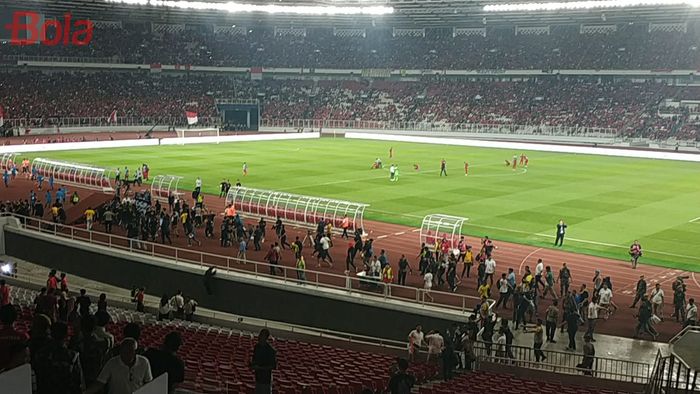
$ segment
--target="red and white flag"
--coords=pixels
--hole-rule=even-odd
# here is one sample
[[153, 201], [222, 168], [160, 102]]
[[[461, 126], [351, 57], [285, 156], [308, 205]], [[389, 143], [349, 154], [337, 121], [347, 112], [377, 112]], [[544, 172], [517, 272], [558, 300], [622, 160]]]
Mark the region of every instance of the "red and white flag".
[[117, 112], [118, 111], [114, 110], [110, 113], [108, 120], [108, 123], [111, 124], [116, 124], [117, 122]]
[[188, 125], [193, 125], [197, 123], [198, 121], [198, 117], [196, 112], [189, 111], [185, 111], [186, 116]]
[[1, 128], [4, 124], [4, 121], [5, 113], [4, 109], [1, 105], [0, 107], [0, 126]]

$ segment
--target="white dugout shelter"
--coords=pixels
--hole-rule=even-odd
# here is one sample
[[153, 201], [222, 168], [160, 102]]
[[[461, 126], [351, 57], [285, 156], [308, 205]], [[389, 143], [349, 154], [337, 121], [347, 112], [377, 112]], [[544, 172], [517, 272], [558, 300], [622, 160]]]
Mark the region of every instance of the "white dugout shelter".
[[299, 195], [276, 191], [241, 187], [232, 187], [226, 197], [226, 205], [233, 204], [234, 208], [244, 216], [258, 216], [270, 219], [280, 218], [285, 221], [295, 223], [307, 227], [315, 226], [322, 219], [330, 220], [335, 229], [340, 229], [344, 215], [348, 216], [350, 225], [348, 231], [353, 231], [363, 228], [363, 217], [367, 204], [317, 197]]
[[177, 198], [181, 197], [182, 193], [178, 192], [178, 186], [183, 177], [171, 175], [157, 175], [152, 179], [150, 191], [152, 198], [167, 202], [169, 195], [172, 194]]
[[77, 186], [82, 188], [101, 191], [105, 193], [115, 192], [110, 179], [110, 171], [106, 169], [85, 164], [66, 162], [40, 158], [37, 158], [32, 161], [32, 167], [36, 169], [38, 174], [43, 175], [47, 180], [52, 174], [56, 183], [67, 184]]
[[463, 223], [468, 220], [467, 218], [440, 214], [432, 214], [424, 217], [420, 230], [420, 238], [419, 242], [428, 245], [435, 245], [436, 239], [446, 238], [452, 249], [456, 247], [462, 234], [461, 233]]
[[17, 154], [15, 153], [3, 153], [0, 157], [0, 169], [3, 170], [7, 169], [8, 171], [10, 170], [12, 165], [16, 164], [16, 160]]

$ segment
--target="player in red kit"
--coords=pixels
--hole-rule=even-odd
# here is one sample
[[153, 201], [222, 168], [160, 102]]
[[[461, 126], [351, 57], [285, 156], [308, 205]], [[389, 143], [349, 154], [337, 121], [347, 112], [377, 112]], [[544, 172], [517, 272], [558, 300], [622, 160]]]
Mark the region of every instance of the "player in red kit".
[[524, 167], [527, 168], [528, 166], [529, 158], [526, 156], [525, 155], [524, 162]]
[[468, 176], [468, 172], [469, 166], [468, 162], [465, 161], [464, 166], [465, 176]]
[[517, 166], [517, 157], [515, 154], [513, 157], [512, 165], [512, 169], [515, 170]]
[[521, 166], [524, 165], [526, 156], [524, 153], [521, 153], [519, 163]]

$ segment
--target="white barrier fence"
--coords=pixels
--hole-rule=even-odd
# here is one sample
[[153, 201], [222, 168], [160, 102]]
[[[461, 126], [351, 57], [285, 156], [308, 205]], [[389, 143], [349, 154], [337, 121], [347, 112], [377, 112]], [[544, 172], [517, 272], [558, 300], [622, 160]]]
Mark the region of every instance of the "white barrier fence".
[[[588, 147], [579, 146], [502, 141], [496, 141], [450, 138], [442, 138], [352, 132], [343, 134], [345, 138], [371, 140], [422, 143], [433, 144], [523, 150], [624, 157], [700, 162], [700, 154], [632, 149]], [[261, 141], [317, 139], [321, 137], [319, 132], [311, 133], [290, 133], [256, 134], [212, 137], [195, 137], [184, 139], [176, 138], [104, 141], [45, 144], [10, 145], [0, 146], [0, 154], [7, 153], [43, 152], [55, 151], [93, 149], [184, 144], [195, 144], [229, 142], [244, 142]]]
[[629, 149], [589, 147], [579, 146], [514, 142], [465, 139], [425, 137], [368, 133], [353, 133], [344, 133], [344, 138], [385, 141], [408, 142], [416, 143], [446, 145], [478, 147], [489, 148], [537, 151], [594, 155], [652, 159], [683, 161], [700, 162], [700, 154]]
[[43, 152], [56, 151], [112, 148], [153, 146], [164, 145], [201, 144], [208, 143], [231, 142], [266, 141], [277, 140], [291, 140], [314, 139], [320, 138], [320, 133], [317, 132], [313, 133], [305, 133], [253, 134], [243, 135], [198, 137], [182, 138], [144, 139], [119, 140], [107, 141], [96, 141], [61, 143], [43, 144], [7, 145], [0, 146], [0, 154], [9, 153]]

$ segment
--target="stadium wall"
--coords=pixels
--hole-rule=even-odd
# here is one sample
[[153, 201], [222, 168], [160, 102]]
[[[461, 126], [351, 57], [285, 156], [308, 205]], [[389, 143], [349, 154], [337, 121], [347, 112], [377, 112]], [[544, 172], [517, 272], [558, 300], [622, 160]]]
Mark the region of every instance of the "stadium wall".
[[[404, 341], [408, 331], [418, 323], [433, 329], [446, 330], [453, 322], [466, 320], [466, 314], [433, 307], [427, 308], [406, 303], [388, 302], [380, 298], [352, 296], [343, 291], [330, 291], [313, 287], [282, 283], [248, 274], [230, 273], [220, 270], [212, 281], [213, 295], [207, 295], [203, 283], [203, 274], [206, 268], [160, 258], [137, 255], [122, 251], [24, 230], [8, 224], [4, 226], [5, 253], [10, 256], [54, 269], [122, 288], [145, 286], [149, 295], [173, 294], [178, 288], [185, 294], [196, 299], [202, 307], [232, 314], [372, 337]], [[2, 220], [16, 220], [11, 217]]]
[[700, 154], [632, 149], [626, 149], [611, 147], [597, 147], [555, 144], [542, 144], [522, 142], [479, 140], [475, 139], [443, 138], [371, 133], [345, 132], [344, 138], [371, 140], [403, 142], [431, 144], [506, 149], [552, 152], [561, 153], [581, 154], [638, 158], [683, 161], [700, 162]]

